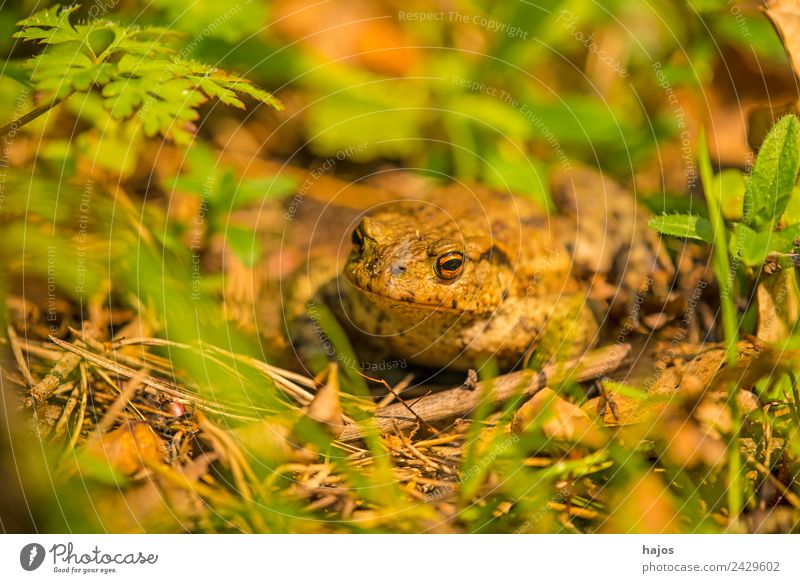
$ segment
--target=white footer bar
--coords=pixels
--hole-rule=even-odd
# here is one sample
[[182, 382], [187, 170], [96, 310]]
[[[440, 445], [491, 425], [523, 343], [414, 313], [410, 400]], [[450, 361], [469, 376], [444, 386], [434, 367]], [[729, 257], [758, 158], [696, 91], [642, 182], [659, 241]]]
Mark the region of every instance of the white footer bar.
[[757, 581], [761, 582], [800, 581], [800, 537], [793, 535], [686, 535], [664, 536], [634, 535], [177, 535], [1, 535], [0, 540], [0, 581], [106, 581], [110, 582], [177, 581], [219, 581], [223, 583], [250, 581], [255, 574], [259, 581], [323, 581], [327, 583], [407, 583], [412, 580], [497, 582], [502, 581], [575, 581], [583, 577], [592, 582], [662, 581], [680, 576], [682, 581]]

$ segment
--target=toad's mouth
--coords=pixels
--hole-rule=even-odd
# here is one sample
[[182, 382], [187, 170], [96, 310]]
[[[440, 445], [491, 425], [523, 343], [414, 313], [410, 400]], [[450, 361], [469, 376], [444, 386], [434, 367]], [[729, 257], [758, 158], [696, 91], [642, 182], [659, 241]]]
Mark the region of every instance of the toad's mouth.
[[[367, 298], [375, 304], [392, 305], [406, 309], [411, 308], [415, 308], [421, 311], [432, 312], [443, 312], [455, 315], [469, 313], [477, 313], [474, 309], [458, 306], [458, 300], [455, 298], [438, 302], [421, 301], [411, 295], [400, 297], [394, 296], [368, 289], [356, 282], [349, 268], [345, 272], [347, 282]], [[455, 301], [455, 307], [452, 305]]]

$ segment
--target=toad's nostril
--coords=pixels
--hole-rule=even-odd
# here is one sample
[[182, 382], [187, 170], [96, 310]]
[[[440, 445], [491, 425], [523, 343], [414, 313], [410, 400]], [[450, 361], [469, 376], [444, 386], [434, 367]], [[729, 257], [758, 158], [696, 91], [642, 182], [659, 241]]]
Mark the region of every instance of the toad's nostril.
[[389, 271], [393, 276], [397, 276], [401, 274], [406, 272], [407, 268], [404, 264], [396, 263], [392, 263], [389, 267]]

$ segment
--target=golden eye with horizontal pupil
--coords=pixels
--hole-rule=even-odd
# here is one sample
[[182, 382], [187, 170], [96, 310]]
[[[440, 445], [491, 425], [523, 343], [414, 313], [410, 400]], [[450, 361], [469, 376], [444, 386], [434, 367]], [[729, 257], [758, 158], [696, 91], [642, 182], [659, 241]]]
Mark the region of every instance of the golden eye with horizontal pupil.
[[460, 274], [463, 268], [464, 262], [464, 254], [459, 251], [450, 251], [440, 256], [436, 259], [435, 268], [436, 273], [440, 278], [449, 280], [457, 278]]
[[363, 248], [364, 238], [364, 233], [363, 229], [361, 225], [360, 225], [354, 229], [351, 236], [351, 240], [353, 245], [360, 250]]

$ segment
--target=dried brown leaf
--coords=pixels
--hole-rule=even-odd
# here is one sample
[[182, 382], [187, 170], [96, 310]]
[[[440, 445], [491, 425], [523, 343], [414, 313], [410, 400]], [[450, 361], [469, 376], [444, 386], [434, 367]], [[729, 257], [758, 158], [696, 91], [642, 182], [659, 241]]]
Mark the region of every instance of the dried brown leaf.
[[518, 410], [512, 422], [512, 431], [519, 433], [530, 431], [539, 431], [549, 439], [577, 443], [591, 447], [600, 447], [606, 443], [607, 439], [586, 413], [577, 406], [565, 400], [548, 387], [535, 395]]
[[332, 368], [327, 381], [319, 390], [313, 400], [309, 405], [307, 413], [309, 417], [319, 423], [333, 436], [337, 437], [341, 434], [345, 427], [343, 411], [341, 406], [338, 376], [336, 368]]
[[800, 76], [800, 3], [796, 0], [768, 0], [765, 13], [779, 34], [782, 40], [790, 59], [796, 75]]
[[84, 452], [95, 458], [107, 461], [113, 468], [126, 475], [131, 475], [143, 468], [151, 465], [164, 463], [164, 455], [165, 447], [164, 443], [146, 423], [138, 422], [129, 422], [106, 434], [90, 440], [84, 447]]
[[800, 301], [797, 296], [793, 281], [793, 274], [787, 271], [783, 271], [763, 280], [758, 286], [757, 290], [758, 312], [758, 320], [757, 337], [764, 342], [774, 343], [786, 340], [796, 325], [800, 311]]

